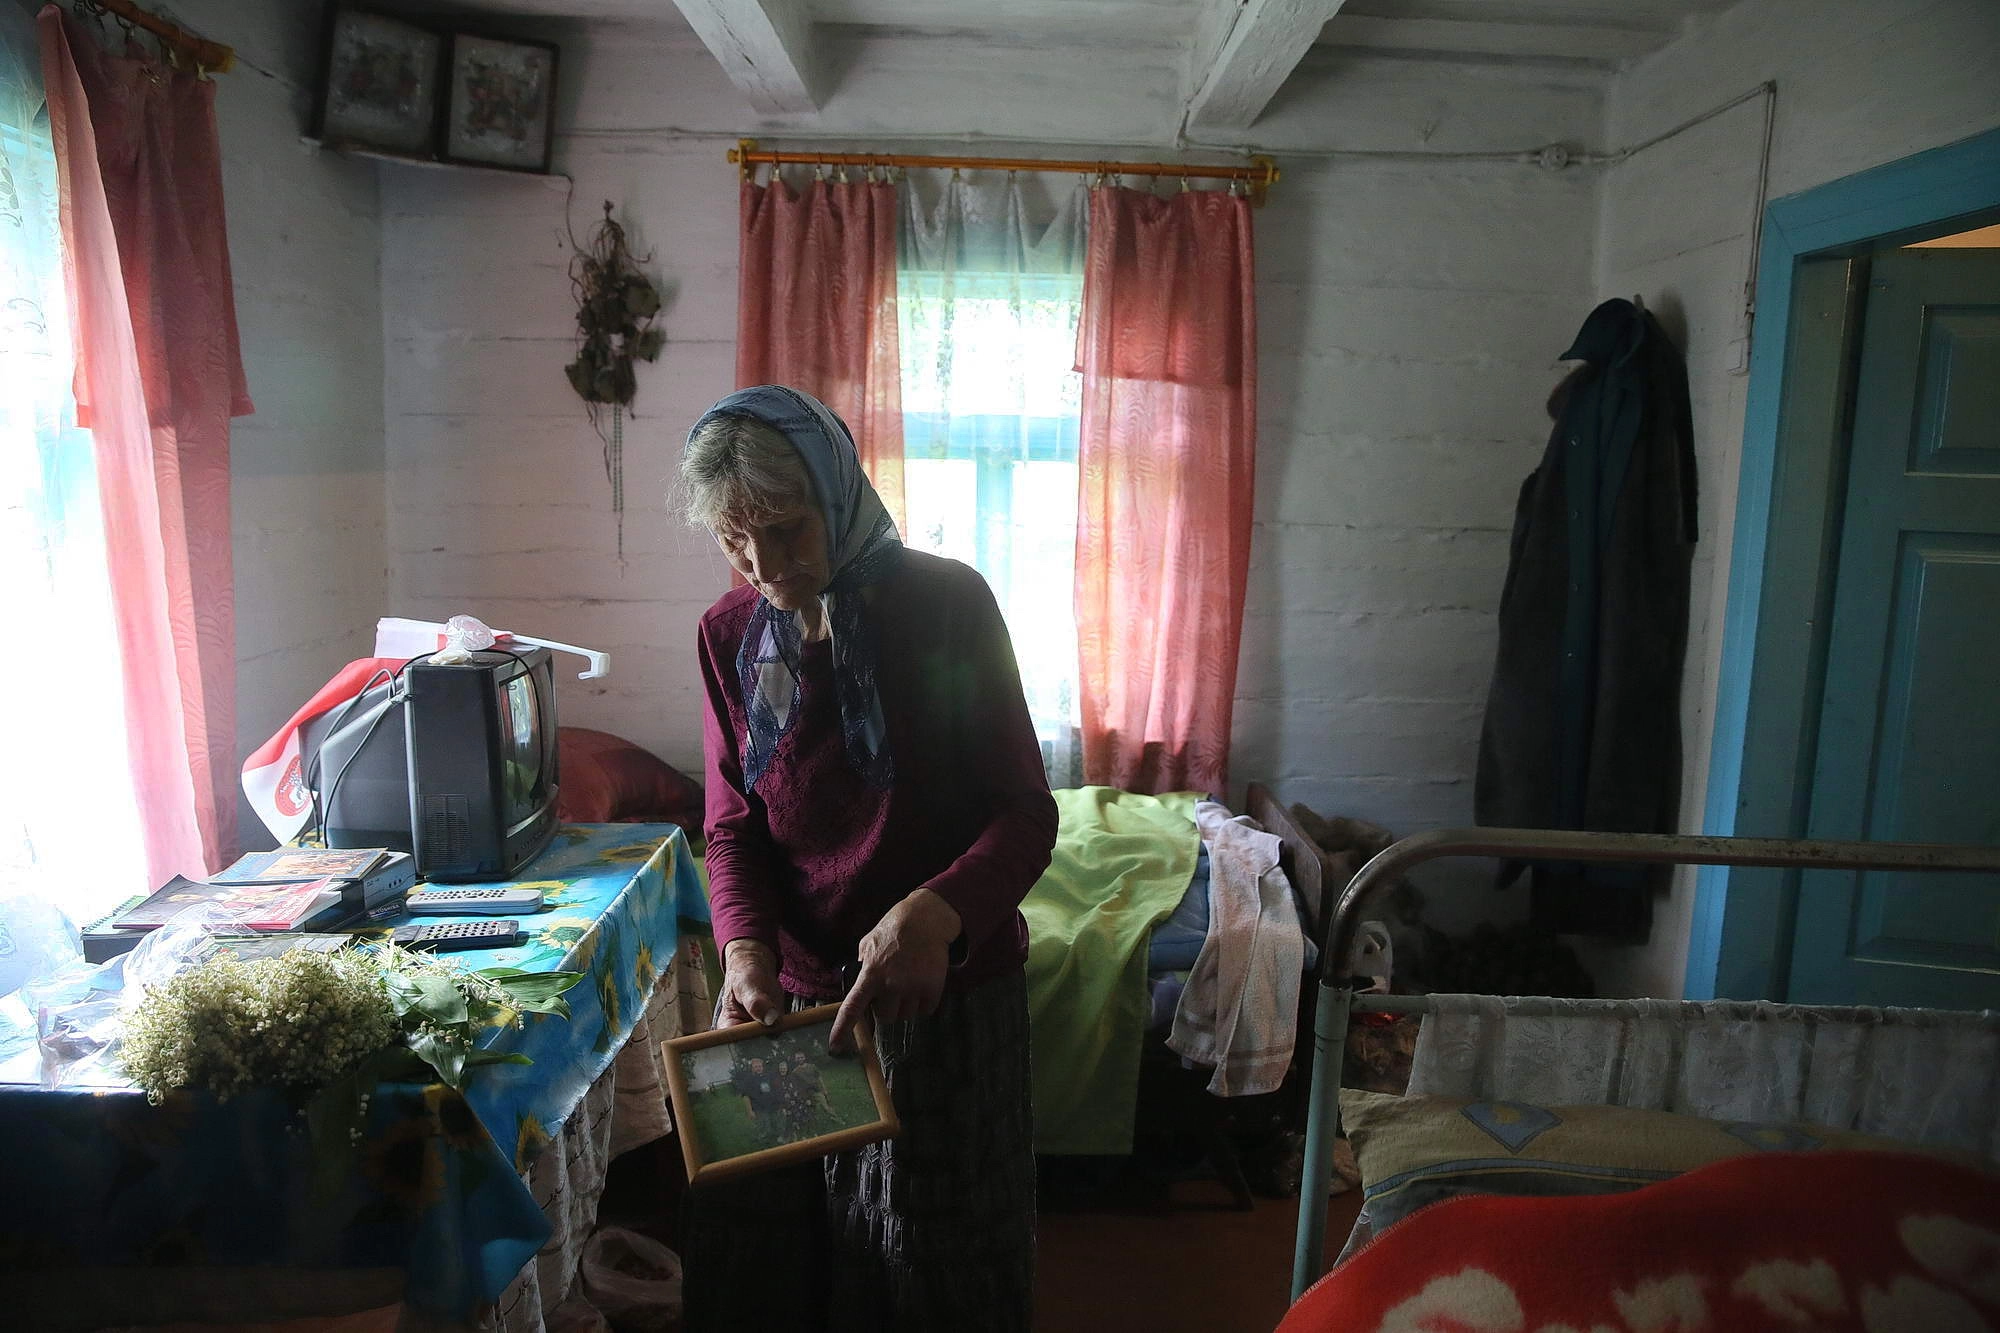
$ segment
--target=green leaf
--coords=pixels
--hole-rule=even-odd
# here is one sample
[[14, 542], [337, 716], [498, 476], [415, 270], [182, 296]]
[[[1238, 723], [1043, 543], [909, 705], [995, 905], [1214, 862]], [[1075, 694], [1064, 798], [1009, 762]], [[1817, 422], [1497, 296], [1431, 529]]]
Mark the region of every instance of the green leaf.
[[533, 1063], [532, 1059], [522, 1052], [501, 1052], [477, 1048], [468, 1053], [464, 1062], [467, 1069], [498, 1064], [529, 1065]]
[[551, 972], [534, 974], [523, 973], [511, 978], [496, 978], [512, 1003], [519, 1007], [525, 1007], [560, 996], [577, 984], [585, 974], [578, 972]]
[[524, 969], [504, 966], [497, 966], [475, 970], [474, 974], [483, 977], [496, 980], [504, 980], [509, 978], [535, 976], [548, 974], [533, 973]]
[[384, 973], [384, 983], [395, 1013], [400, 1017], [405, 1016], [422, 1001], [423, 993], [416, 980], [407, 974], [390, 971]]
[[523, 1013], [555, 1014], [567, 1019], [571, 1016], [571, 1010], [566, 1000], [560, 997], [553, 997], [545, 1000], [520, 1002], [517, 1006]]
[[418, 1012], [434, 1023], [445, 1025], [467, 1022], [469, 1016], [465, 1000], [451, 980], [434, 974], [421, 974], [414, 979], [421, 993], [421, 1000], [415, 1007]]
[[408, 1037], [408, 1047], [434, 1069], [439, 1080], [455, 1090], [462, 1090], [466, 1051], [464, 1046], [441, 1035], [428, 1032], [415, 1032]]

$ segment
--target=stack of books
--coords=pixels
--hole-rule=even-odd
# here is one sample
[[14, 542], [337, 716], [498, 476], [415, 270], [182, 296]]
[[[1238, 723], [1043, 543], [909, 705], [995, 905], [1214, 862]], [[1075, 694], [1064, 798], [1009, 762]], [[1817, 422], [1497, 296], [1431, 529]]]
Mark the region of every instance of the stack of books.
[[284, 849], [249, 853], [206, 881], [178, 876], [149, 896], [131, 901], [82, 931], [86, 960], [100, 963], [130, 950], [143, 937], [191, 907], [213, 903], [229, 908], [235, 919], [231, 926], [247, 932], [321, 932], [360, 925], [368, 916], [397, 904], [415, 882], [415, 862], [408, 853], [379, 849]]

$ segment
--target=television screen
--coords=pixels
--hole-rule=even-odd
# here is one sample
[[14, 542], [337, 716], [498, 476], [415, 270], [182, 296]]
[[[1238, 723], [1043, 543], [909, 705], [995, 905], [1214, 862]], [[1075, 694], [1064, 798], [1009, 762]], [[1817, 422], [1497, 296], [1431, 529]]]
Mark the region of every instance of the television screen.
[[544, 848], [553, 832], [557, 784], [555, 695], [551, 653], [536, 647], [520, 654], [498, 651], [476, 653], [463, 663], [413, 662], [405, 672], [411, 823], [418, 873], [427, 879], [455, 881], [505, 879]]
[[[536, 683], [526, 671], [500, 682], [500, 715], [502, 787], [508, 814], [505, 821], [511, 827], [539, 807], [546, 798], [547, 776], [544, 770], [544, 744], [539, 719], [541, 710], [536, 698]], [[540, 682], [543, 688], [548, 688], [548, 682]]]

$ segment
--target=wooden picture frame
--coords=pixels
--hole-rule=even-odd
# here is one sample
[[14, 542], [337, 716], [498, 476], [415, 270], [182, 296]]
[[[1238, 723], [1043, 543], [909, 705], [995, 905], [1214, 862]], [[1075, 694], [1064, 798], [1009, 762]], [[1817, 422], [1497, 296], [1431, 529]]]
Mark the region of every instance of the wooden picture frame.
[[458, 31], [450, 35], [443, 78], [443, 122], [438, 155], [445, 162], [543, 174], [549, 173], [552, 158], [559, 48], [550, 42]]
[[751, 1023], [670, 1039], [661, 1044], [674, 1118], [691, 1186], [810, 1159], [895, 1137], [900, 1127], [866, 1017], [855, 1026], [853, 1056], [833, 1056], [826, 1051], [827, 1036], [839, 1005], [828, 1004], [786, 1015], [774, 1026]]
[[438, 145], [438, 112], [445, 74], [446, 34], [360, 6], [335, 3], [327, 5], [322, 40], [319, 79], [313, 107], [311, 137], [331, 147], [363, 149], [424, 160], [434, 160]]

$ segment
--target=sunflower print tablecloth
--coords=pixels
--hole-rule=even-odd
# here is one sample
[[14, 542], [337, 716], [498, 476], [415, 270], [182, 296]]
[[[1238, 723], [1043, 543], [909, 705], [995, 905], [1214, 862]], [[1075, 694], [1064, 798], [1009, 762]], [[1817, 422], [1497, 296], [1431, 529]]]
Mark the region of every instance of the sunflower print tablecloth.
[[277, 1094], [263, 1090], [220, 1105], [207, 1096], [175, 1098], [156, 1108], [131, 1089], [58, 1090], [0, 1082], [0, 1141], [9, 1145], [9, 1198], [0, 1209], [0, 1270], [142, 1269], [156, 1267], [403, 1268], [406, 1304], [429, 1314], [465, 1320], [493, 1301], [549, 1236], [548, 1224], [520, 1176], [611, 1063], [676, 949], [679, 919], [707, 920], [696, 858], [673, 825], [565, 825], [517, 884], [544, 889], [546, 909], [523, 921], [525, 939], [513, 948], [452, 954], [468, 966], [584, 972], [568, 996], [572, 1018], [530, 1015], [526, 1027], [496, 1031], [488, 1045], [527, 1054], [534, 1063], [480, 1069], [464, 1099], [440, 1086], [384, 1086], [371, 1098], [367, 1129], [342, 1178], [330, 1180], [300, 1116]]

